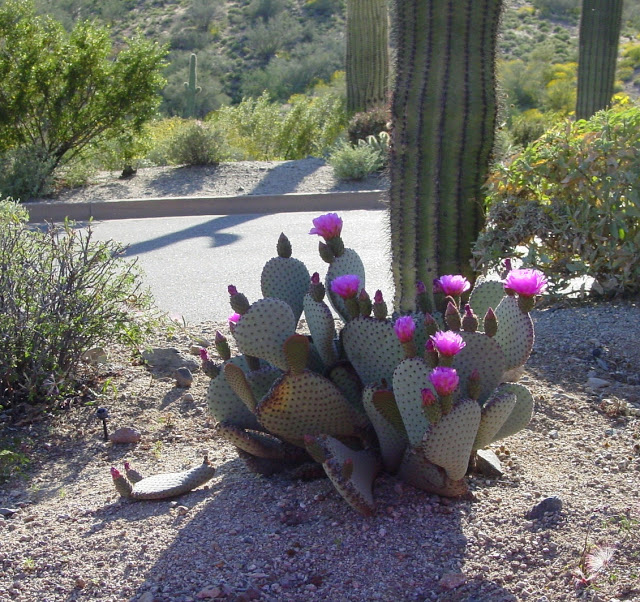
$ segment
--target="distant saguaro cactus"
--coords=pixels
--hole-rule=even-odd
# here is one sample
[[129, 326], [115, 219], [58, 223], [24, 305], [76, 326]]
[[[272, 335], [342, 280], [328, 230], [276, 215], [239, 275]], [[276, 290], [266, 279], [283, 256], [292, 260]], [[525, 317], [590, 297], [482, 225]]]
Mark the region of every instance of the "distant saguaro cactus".
[[365, 111], [375, 106], [384, 104], [387, 100], [389, 66], [388, 49], [388, 14], [386, 0], [347, 0], [347, 40], [346, 63], [347, 110], [352, 113]]
[[392, 139], [390, 161], [390, 223], [393, 278], [396, 292], [395, 307], [402, 312], [415, 309], [416, 282], [426, 283], [429, 302], [433, 305], [430, 282], [439, 274], [463, 274], [472, 280], [471, 248], [484, 222], [482, 188], [487, 172], [493, 145], [496, 116], [495, 67], [496, 38], [503, 0], [394, 0], [396, 59], [395, 83], [392, 104]]
[[577, 119], [587, 119], [600, 110], [608, 108], [613, 92], [622, 18], [623, 0], [583, 0], [580, 24], [579, 45], [578, 88], [576, 114]]
[[185, 117], [190, 117], [192, 118], [196, 116], [196, 95], [201, 92], [201, 87], [197, 86], [197, 57], [195, 53], [192, 53], [190, 57], [189, 68], [189, 81], [184, 83], [187, 97], [186, 113]]

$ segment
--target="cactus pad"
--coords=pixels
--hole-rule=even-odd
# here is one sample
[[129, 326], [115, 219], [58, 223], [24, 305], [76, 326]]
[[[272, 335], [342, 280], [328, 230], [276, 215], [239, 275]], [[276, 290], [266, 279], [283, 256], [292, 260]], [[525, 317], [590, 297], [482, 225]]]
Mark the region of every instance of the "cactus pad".
[[515, 406], [517, 397], [514, 393], [500, 389], [495, 392], [482, 408], [480, 424], [473, 447], [474, 450], [482, 449], [494, 441], [496, 435], [505, 422]]
[[429, 378], [430, 369], [422, 359], [416, 357], [403, 360], [397, 367], [393, 375], [393, 389], [398, 409], [402, 417], [409, 441], [412, 446], [418, 445], [422, 441], [425, 431], [429, 428], [430, 424], [423, 412], [421, 390], [426, 387], [430, 387]]
[[455, 356], [452, 365], [456, 370], [460, 379], [460, 384], [462, 391], [466, 391], [466, 384], [473, 371], [477, 370], [480, 376], [480, 395], [477, 401], [482, 404], [502, 380], [506, 367], [506, 361], [500, 347], [495, 340], [479, 332], [460, 332], [466, 346]]
[[322, 465], [333, 484], [341, 495], [352, 507], [365, 516], [373, 515], [375, 511], [375, 505], [373, 500], [372, 489], [373, 482], [380, 469], [380, 462], [370, 450], [355, 450], [351, 449], [336, 439], [327, 435], [319, 435], [314, 437], [307, 437], [305, 441], [312, 455], [319, 456], [318, 448], [322, 451], [321, 455], [324, 459]]
[[226, 380], [231, 388], [247, 407], [250, 411], [254, 411], [257, 402], [250, 385], [246, 378], [243, 370], [238, 366], [232, 363], [227, 363], [224, 367], [224, 375]]
[[507, 392], [515, 394], [517, 398], [515, 405], [508, 418], [494, 437], [494, 441], [505, 438], [522, 430], [528, 425], [532, 417], [534, 409], [534, 400], [532, 395], [528, 388], [523, 385], [514, 383], [505, 383], [500, 385], [499, 392]]
[[330, 433], [335, 436], [358, 436], [360, 428], [364, 426], [363, 416], [357, 413], [338, 388], [331, 381], [319, 374], [308, 371], [298, 373], [286, 372], [273, 386], [267, 395], [257, 406], [256, 413], [259, 422], [269, 431], [295, 445], [304, 446], [303, 439], [305, 435], [315, 435], [321, 433]]
[[294, 334], [297, 322], [290, 306], [282, 300], [273, 298], [266, 298], [253, 303], [248, 311], [244, 314], [235, 327], [234, 334], [238, 346], [242, 353], [261, 358], [283, 370], [288, 368], [283, 348], [283, 344], [288, 337]]
[[454, 480], [450, 479], [444, 469], [430, 462], [421, 453], [417, 453], [415, 449], [407, 449], [402, 461], [399, 472], [399, 477], [413, 486], [425, 491], [448, 497], [467, 497], [469, 494], [468, 486], [464, 479]]
[[522, 366], [530, 356], [534, 341], [534, 328], [530, 315], [521, 311], [516, 297], [506, 296], [495, 310], [499, 326], [494, 338], [503, 350], [506, 360], [506, 370]]
[[481, 414], [480, 408], [476, 401], [466, 398], [459, 401], [448, 414], [444, 415], [435, 425], [431, 425], [419, 447], [419, 451], [431, 462], [445, 469], [449, 478], [455, 481], [463, 478], [466, 473], [473, 444], [475, 440], [480, 422]]
[[304, 263], [292, 257], [274, 257], [265, 264], [261, 274], [261, 290], [264, 297], [276, 298], [286, 302], [292, 309], [296, 325], [301, 315], [303, 310], [303, 299], [309, 288], [310, 275]]
[[238, 448], [254, 456], [267, 459], [284, 460], [293, 455], [299, 455], [300, 449], [284, 443], [272, 435], [241, 429], [232, 424], [226, 423], [221, 423], [216, 427], [216, 432]]
[[335, 258], [329, 267], [326, 275], [325, 284], [328, 299], [336, 312], [342, 317], [343, 321], [347, 322], [350, 318], [349, 313], [345, 306], [344, 300], [338, 295], [331, 291], [331, 282], [339, 276], [348, 275], [356, 275], [360, 280], [360, 289], [365, 288], [365, 273], [364, 266], [360, 257], [353, 249], [346, 248], [341, 256]]
[[330, 309], [325, 303], [314, 300], [308, 293], [304, 298], [303, 304], [305, 317], [315, 346], [326, 368], [330, 366], [338, 360], [338, 356], [334, 340], [336, 337], [336, 332], [334, 319]]
[[135, 500], [151, 500], [168, 498], [183, 494], [192, 490], [213, 478], [216, 469], [210, 465], [207, 456], [205, 456], [203, 463], [197, 467], [186, 471], [160, 474], [145, 478], [134, 484], [129, 497]]
[[482, 322], [486, 313], [489, 308], [495, 309], [500, 303], [505, 296], [504, 286], [502, 282], [497, 280], [488, 280], [481, 277], [476, 280], [475, 285], [469, 297], [469, 303], [474, 312], [477, 316], [479, 321], [479, 329], [484, 330]]
[[407, 445], [407, 438], [406, 431], [392, 391], [386, 390], [378, 390], [373, 385], [363, 391], [362, 399], [365, 410], [376, 432], [380, 446], [381, 453], [386, 470], [393, 473], [397, 471]]
[[392, 323], [365, 317], [359, 317], [347, 323], [341, 332], [341, 338], [345, 353], [365, 385], [373, 382], [377, 382], [383, 379], [390, 380], [396, 367], [404, 358], [404, 351], [402, 345], [395, 334]]
[[351, 364], [347, 361], [340, 361], [332, 366], [328, 371], [326, 375], [341, 391], [345, 397], [358, 412], [365, 412], [362, 403], [362, 383], [358, 375]]

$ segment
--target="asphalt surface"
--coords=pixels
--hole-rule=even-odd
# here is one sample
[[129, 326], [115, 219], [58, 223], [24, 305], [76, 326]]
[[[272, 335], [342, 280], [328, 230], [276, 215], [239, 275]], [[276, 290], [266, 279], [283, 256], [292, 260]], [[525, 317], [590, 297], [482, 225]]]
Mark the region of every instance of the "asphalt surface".
[[[158, 307], [174, 318], [193, 324], [211, 320], [224, 320], [232, 313], [228, 301], [227, 285], [233, 284], [253, 302], [262, 297], [260, 290], [260, 274], [265, 262], [276, 255], [276, 243], [281, 232], [287, 235], [293, 247], [293, 256], [304, 262], [311, 273], [318, 271], [323, 279], [327, 266], [318, 256], [318, 236], [307, 234], [319, 212], [284, 213], [111, 220], [93, 223], [94, 238], [101, 240], [113, 239], [129, 245], [127, 256], [138, 260]], [[372, 296], [378, 288], [391, 301], [392, 287], [389, 266], [385, 210], [345, 210], [338, 212], [344, 223], [342, 236], [346, 246], [354, 249], [361, 255], [367, 275], [366, 288]]]

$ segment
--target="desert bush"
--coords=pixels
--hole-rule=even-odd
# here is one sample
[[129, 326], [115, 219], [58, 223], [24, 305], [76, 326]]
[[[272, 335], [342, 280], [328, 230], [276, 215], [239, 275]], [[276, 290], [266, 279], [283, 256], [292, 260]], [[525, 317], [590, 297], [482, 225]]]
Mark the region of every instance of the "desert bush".
[[580, 0], [533, 0], [532, 4], [540, 11], [541, 16], [546, 17], [578, 17], [580, 10]]
[[10, 149], [0, 154], [0, 198], [11, 197], [17, 200], [27, 201], [32, 198], [45, 195], [50, 192], [53, 184], [53, 160], [44, 149], [28, 145]]
[[384, 165], [386, 157], [383, 153], [372, 145], [368, 144], [361, 144], [353, 145], [347, 142], [342, 142], [337, 145], [329, 156], [328, 162], [333, 168], [336, 178], [340, 180], [360, 180], [368, 175], [381, 169]]
[[211, 124], [204, 123], [200, 121], [192, 121], [185, 127], [179, 129], [169, 143], [168, 152], [169, 159], [174, 163], [194, 166], [217, 165], [228, 156], [225, 152], [221, 133], [218, 128]]
[[475, 252], [478, 264], [486, 268], [497, 264], [505, 255], [522, 256], [526, 264], [546, 271], [557, 291], [566, 287], [572, 278], [587, 276], [594, 278], [593, 293], [603, 295], [638, 292], [640, 288], [640, 203], [638, 184], [640, 176], [640, 107], [602, 111], [588, 121], [566, 122], [551, 129], [508, 164], [497, 167], [488, 182], [488, 222], [476, 245]]
[[143, 291], [136, 264], [122, 260], [123, 247], [115, 242], [94, 242], [90, 227], [84, 230], [76, 229], [69, 223], [60, 228], [32, 229], [27, 226], [27, 213], [13, 201], [0, 201], [0, 409], [7, 409], [21, 402], [45, 404], [73, 389], [81, 373], [82, 353], [93, 347], [117, 341], [137, 345], [142, 342], [144, 331], [139, 313], [150, 308], [150, 297]]
[[223, 107], [212, 115], [211, 119], [222, 133], [228, 146], [237, 157], [249, 160], [289, 160], [305, 158], [310, 155], [320, 156], [333, 144], [346, 125], [344, 98], [331, 94], [314, 97], [298, 95], [291, 97], [285, 106], [272, 102], [266, 93], [256, 99], [247, 98], [237, 105]]
[[363, 140], [372, 135], [376, 136], [382, 132], [389, 132], [388, 125], [391, 119], [390, 106], [379, 106], [366, 111], [357, 113], [352, 116], [348, 124], [347, 132], [349, 141], [353, 144], [357, 144], [359, 140]]

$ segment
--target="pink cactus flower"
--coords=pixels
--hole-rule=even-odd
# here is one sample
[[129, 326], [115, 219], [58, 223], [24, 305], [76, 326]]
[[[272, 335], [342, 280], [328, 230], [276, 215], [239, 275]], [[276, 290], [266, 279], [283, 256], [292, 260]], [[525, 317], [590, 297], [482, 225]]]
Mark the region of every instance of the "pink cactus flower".
[[421, 281], [417, 281], [416, 284], [416, 293], [418, 294], [422, 294], [426, 293], [426, 288], [423, 282]]
[[411, 316], [404, 316], [397, 319], [394, 325], [394, 331], [401, 343], [406, 343], [412, 341], [416, 328], [415, 322]]
[[341, 233], [343, 223], [341, 218], [335, 213], [327, 213], [312, 220], [314, 227], [310, 230], [309, 234], [316, 234], [322, 237], [326, 240], [328, 240], [339, 237]]
[[206, 361], [210, 360], [208, 352], [206, 348], [201, 348], [199, 352], [200, 357], [203, 362]]
[[421, 391], [422, 402], [424, 406], [430, 406], [436, 403], [437, 400], [431, 389], [427, 388], [423, 388]]
[[318, 272], [314, 272], [311, 277], [311, 283], [314, 284], [319, 284], [320, 282], [320, 276]]
[[230, 296], [233, 296], [237, 294], [238, 292], [236, 286], [232, 285], [229, 285], [228, 288], [228, 292]]
[[331, 291], [338, 295], [344, 299], [355, 298], [359, 292], [360, 284], [360, 280], [358, 276], [354, 275], [344, 275], [336, 278], [331, 282]]
[[470, 284], [467, 279], [460, 275], [445, 275], [434, 281], [434, 292], [436, 292], [436, 282], [439, 289], [437, 292], [442, 292], [446, 295], [449, 295], [453, 297], [459, 296], [470, 288]]
[[434, 343], [432, 339], [432, 337], [431, 337], [426, 341], [425, 346], [425, 350], [428, 352], [435, 352], [436, 348]]
[[374, 303], [379, 304], [383, 303], [384, 302], [383, 295], [381, 291], [382, 290], [376, 290], [376, 292], [374, 296]]
[[112, 478], [115, 479], [121, 478], [122, 475], [121, 474], [115, 467], [111, 467], [110, 470]]
[[236, 313], [231, 314], [228, 319], [229, 326], [232, 331], [236, 327], [242, 316], [236, 312]]
[[429, 375], [429, 379], [439, 395], [443, 397], [450, 395], [456, 390], [459, 384], [459, 377], [455, 369], [448, 367], [437, 366]]
[[452, 357], [461, 351], [466, 345], [466, 344], [461, 335], [453, 331], [439, 331], [429, 338], [432, 341], [435, 348], [442, 356]]
[[509, 272], [504, 281], [505, 289], [509, 289], [523, 297], [532, 297], [539, 294], [544, 291], [547, 285], [547, 279], [541, 271], [533, 269], [516, 269]]

